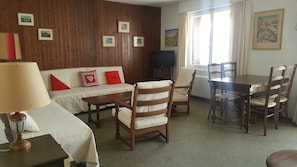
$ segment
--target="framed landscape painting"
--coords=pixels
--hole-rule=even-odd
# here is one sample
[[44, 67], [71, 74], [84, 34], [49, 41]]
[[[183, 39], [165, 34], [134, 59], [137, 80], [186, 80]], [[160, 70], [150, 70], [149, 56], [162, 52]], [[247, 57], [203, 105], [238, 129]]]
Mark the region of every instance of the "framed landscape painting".
[[38, 39], [41, 40], [53, 40], [53, 30], [51, 29], [47, 29], [39, 28], [38, 31]]
[[102, 36], [103, 47], [115, 47], [115, 36]]
[[118, 24], [118, 32], [121, 33], [129, 33], [130, 31], [130, 26], [129, 22], [119, 21]]
[[133, 44], [134, 42], [133, 46], [136, 47], [144, 47], [144, 37], [138, 36], [134, 36], [133, 39]]
[[253, 49], [258, 50], [277, 50], [281, 49], [282, 41], [283, 18], [284, 14], [284, 9], [276, 9], [278, 10], [273, 10], [261, 12], [258, 12], [254, 14], [254, 24], [253, 45]]
[[18, 23], [19, 25], [30, 26], [34, 26], [34, 16], [33, 14], [23, 13], [18, 13]]
[[165, 47], [174, 47], [178, 46], [178, 29], [168, 29], [170, 30], [165, 30]]

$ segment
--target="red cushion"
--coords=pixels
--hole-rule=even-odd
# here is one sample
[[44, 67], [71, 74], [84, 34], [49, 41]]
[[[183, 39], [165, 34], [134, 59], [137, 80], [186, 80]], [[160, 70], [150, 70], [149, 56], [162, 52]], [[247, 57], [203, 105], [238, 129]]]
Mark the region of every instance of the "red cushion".
[[51, 73], [50, 77], [51, 81], [52, 91], [60, 90], [64, 90], [69, 89], [71, 88], [69, 87], [53, 75]]
[[121, 83], [121, 82], [118, 71], [107, 71], [106, 73], [105, 71], [106, 79], [108, 84], [117, 84]]
[[93, 71], [81, 71], [79, 72], [81, 79], [83, 87], [96, 86], [100, 85], [99, 84], [97, 80], [97, 75], [96, 70], [91, 70]]

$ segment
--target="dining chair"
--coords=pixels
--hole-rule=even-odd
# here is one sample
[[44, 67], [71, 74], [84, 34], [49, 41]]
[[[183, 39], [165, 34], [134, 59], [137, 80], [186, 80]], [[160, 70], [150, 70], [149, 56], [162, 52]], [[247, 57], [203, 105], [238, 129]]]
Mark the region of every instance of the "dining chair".
[[252, 97], [251, 96], [250, 102], [251, 114], [254, 114], [254, 119], [258, 118], [257, 117], [257, 114], [262, 114], [263, 116], [264, 137], [267, 133], [267, 124], [268, 118], [273, 117], [274, 121], [275, 129], [278, 129], [279, 113], [280, 98], [282, 85], [286, 69], [286, 66], [280, 66], [278, 67], [271, 67], [270, 70], [269, 78], [268, 83], [266, 90], [264, 94]]
[[286, 71], [285, 73], [283, 82], [282, 87], [280, 99], [280, 108], [279, 112], [284, 112], [285, 116], [287, 121], [289, 121], [288, 114], [288, 106], [290, 95], [291, 90], [294, 79], [295, 74], [296, 70], [297, 64], [293, 64], [291, 65], [286, 65]]
[[[169, 128], [170, 112], [172, 104], [172, 99], [174, 87], [175, 83], [169, 80], [163, 80], [161, 81], [157, 81], [137, 82], [133, 91], [132, 96], [130, 103], [128, 103], [119, 99], [113, 99], [115, 106], [115, 108], [111, 110], [114, 117], [116, 130], [116, 139], [118, 139], [129, 146], [132, 151], [135, 147], [135, 142], [140, 140], [149, 139], [153, 137], [161, 136], [169, 143]], [[122, 129], [129, 133], [129, 138], [123, 137], [127, 135], [121, 135], [120, 130]]]
[[[212, 109], [216, 110], [219, 109], [220, 113], [220, 118], [216, 117], [211, 119], [214, 119], [212, 120], [219, 119], [224, 120], [226, 125], [228, 121], [232, 121], [242, 119], [242, 118], [241, 114], [232, 118], [228, 118], [228, 112], [233, 111], [241, 111], [241, 97], [239, 93], [230, 91], [226, 91], [222, 89], [217, 93], [212, 87], [211, 81], [210, 83], [211, 97], [215, 97], [216, 101], [215, 104], [211, 104], [209, 111], [208, 118], [207, 117], [208, 121], [211, 115]], [[226, 62], [224, 63], [216, 63], [208, 64], [208, 76], [209, 80], [216, 78], [230, 77], [234, 77], [237, 75], [236, 68], [236, 62]]]
[[[176, 116], [178, 115], [185, 114], [189, 115], [190, 113], [190, 97], [193, 85], [195, 78], [196, 73], [196, 69], [192, 68], [182, 67], [179, 73], [176, 81], [173, 95], [172, 105], [171, 116]], [[186, 106], [186, 111], [178, 111], [177, 106], [181, 106], [179, 105]]]
[[223, 73], [222, 72], [223, 76], [221, 77], [233, 77], [237, 76], [237, 66], [236, 62], [224, 62], [226, 63], [222, 63], [222, 67]]

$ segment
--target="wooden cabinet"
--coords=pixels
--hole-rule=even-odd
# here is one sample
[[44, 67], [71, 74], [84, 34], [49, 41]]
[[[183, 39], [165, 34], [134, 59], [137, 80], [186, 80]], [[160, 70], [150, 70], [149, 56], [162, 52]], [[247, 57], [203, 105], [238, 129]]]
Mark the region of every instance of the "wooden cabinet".
[[153, 79], [159, 80], [166, 79], [171, 79], [171, 67], [165, 67], [163, 68], [153, 68]]
[[[19, 166], [28, 167], [34, 166], [35, 167], [63, 167], [64, 165], [64, 159], [68, 158], [68, 156], [58, 143], [55, 141], [51, 135], [43, 135], [45, 136], [40, 136], [32, 138], [26, 139], [30, 141], [32, 146], [29, 150], [16, 152], [6, 151], [8, 152], [0, 152], [0, 158], [1, 166], [10, 167], [15, 167]], [[0, 144], [0, 149], [7, 149], [9, 145], [10, 144]]]

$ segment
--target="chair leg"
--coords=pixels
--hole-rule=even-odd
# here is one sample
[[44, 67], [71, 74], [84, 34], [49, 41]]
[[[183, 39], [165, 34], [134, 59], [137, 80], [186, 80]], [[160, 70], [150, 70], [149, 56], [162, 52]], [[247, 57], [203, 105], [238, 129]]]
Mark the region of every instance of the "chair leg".
[[116, 117], [115, 120], [116, 134], [115, 135], [116, 139], [119, 139], [120, 134], [119, 129], [119, 122], [117, 121], [119, 121]]
[[211, 115], [211, 107], [210, 107], [208, 115], [207, 120], [209, 120]]
[[274, 116], [273, 115], [274, 119], [275, 129], [277, 130], [278, 129], [279, 115], [278, 109], [275, 109]]
[[166, 141], [168, 144], [169, 140], [169, 128], [167, 123], [166, 127], [165, 131], [166, 129]]
[[287, 122], [289, 122], [288, 111], [288, 101], [286, 101], [284, 105], [284, 110]]
[[[266, 136], [266, 132], [267, 122], [267, 114], [264, 114], [264, 136]], [[265, 112], [267, 112], [266, 110]]]
[[135, 141], [136, 135], [135, 137], [135, 133], [132, 129], [132, 131], [130, 131], [131, 135], [130, 144], [131, 150], [132, 152], [135, 148]]

